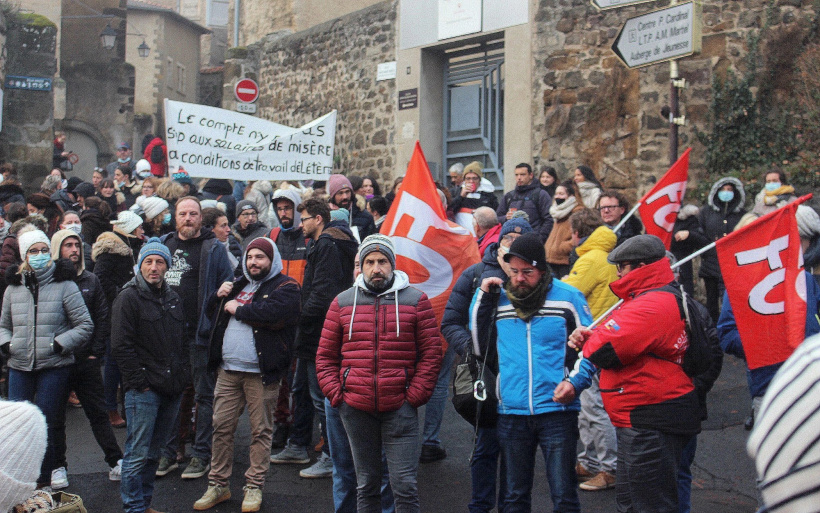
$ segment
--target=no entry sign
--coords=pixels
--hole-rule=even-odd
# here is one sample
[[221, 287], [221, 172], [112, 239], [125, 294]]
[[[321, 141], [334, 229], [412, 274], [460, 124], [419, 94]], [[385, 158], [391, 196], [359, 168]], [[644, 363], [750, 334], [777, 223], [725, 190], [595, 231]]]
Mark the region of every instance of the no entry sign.
[[236, 83], [234, 90], [236, 98], [241, 102], [248, 103], [252, 103], [256, 101], [259, 95], [259, 91], [257, 83], [254, 80], [245, 78]]

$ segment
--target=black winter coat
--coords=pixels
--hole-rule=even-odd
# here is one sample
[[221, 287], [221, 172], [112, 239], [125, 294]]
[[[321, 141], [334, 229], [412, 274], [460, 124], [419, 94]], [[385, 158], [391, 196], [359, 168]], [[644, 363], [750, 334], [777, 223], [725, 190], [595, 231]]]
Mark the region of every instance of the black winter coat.
[[[712, 187], [705, 205], [701, 208], [699, 218], [700, 226], [709, 243], [714, 242], [732, 232], [737, 224], [746, 212], [744, 207], [745, 201], [745, 193], [741, 182], [735, 177], [726, 177], [717, 181]], [[722, 278], [718, 262], [716, 250], [714, 248], [702, 254], [699, 276], [703, 278]], [[735, 194], [733, 199], [727, 203], [720, 201], [717, 196], [717, 192], [724, 184], [732, 184], [735, 188]]]
[[75, 277], [74, 280], [80, 290], [94, 325], [90, 346], [84, 346], [81, 351], [75, 351], [75, 357], [79, 358], [91, 356], [101, 358], [105, 355], [107, 342], [110, 335], [111, 328], [109, 303], [103, 290], [100, 282], [96, 275], [84, 269], [80, 275]]
[[[295, 337], [300, 311], [300, 289], [295, 280], [280, 273], [260, 285], [250, 304], [239, 306], [236, 311], [234, 317], [253, 328], [254, 340], [262, 376], [263, 386], [277, 382], [289, 371], [292, 354], [292, 342]], [[231, 316], [224, 311], [225, 303], [235, 298], [249, 282], [247, 277], [243, 276], [233, 284], [232, 292], [226, 298], [218, 298], [215, 293], [210, 297], [207, 307], [207, 313], [212, 320], [213, 330], [211, 337], [209, 355], [209, 370], [215, 371], [222, 362], [222, 351], [225, 332]]]
[[134, 268], [141, 243], [139, 239], [126, 237], [116, 232], [105, 232], [92, 247], [92, 258], [94, 262], [94, 273], [99, 279], [109, 304], [113, 303], [120, 289], [130, 280], [134, 277]]
[[172, 397], [182, 392], [190, 380], [190, 362], [188, 339], [185, 335], [185, 317], [180, 297], [164, 281], [161, 289], [154, 289], [147, 284], [140, 274], [127, 283], [114, 302], [112, 309], [111, 355], [119, 366], [125, 390], [142, 390], [149, 388], [162, 395]]
[[338, 294], [352, 286], [354, 261], [359, 245], [344, 221], [330, 222], [316, 241], [311, 241], [307, 251], [307, 260], [301, 293], [302, 307], [296, 350], [296, 356], [314, 362], [326, 314], [332, 301]]
[[628, 239], [641, 234], [643, 230], [643, 226], [641, 222], [637, 217], [632, 215], [616, 233], [617, 237], [616, 247], [618, 246]]
[[549, 212], [553, 200], [536, 179], [529, 184], [525, 186], [517, 186], [512, 190], [506, 193], [496, 211], [499, 223], [507, 222], [506, 214], [512, 208], [526, 212], [529, 217], [529, 223], [535, 232], [540, 235], [542, 243], [545, 243], [551, 231], [554, 222]]

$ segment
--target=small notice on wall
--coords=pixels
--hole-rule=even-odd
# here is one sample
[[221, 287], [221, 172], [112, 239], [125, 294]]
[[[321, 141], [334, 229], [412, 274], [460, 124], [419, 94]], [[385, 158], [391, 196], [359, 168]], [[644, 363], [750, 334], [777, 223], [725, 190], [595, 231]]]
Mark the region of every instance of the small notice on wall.
[[399, 90], [398, 97], [399, 110], [403, 110], [417, 108], [418, 104], [418, 88], [409, 89], [400, 91]]
[[395, 61], [378, 64], [376, 81], [380, 81], [394, 79], [396, 78], [397, 70], [397, 65], [396, 61]]
[[438, 39], [441, 40], [478, 32], [482, 31], [482, 0], [438, 0]]

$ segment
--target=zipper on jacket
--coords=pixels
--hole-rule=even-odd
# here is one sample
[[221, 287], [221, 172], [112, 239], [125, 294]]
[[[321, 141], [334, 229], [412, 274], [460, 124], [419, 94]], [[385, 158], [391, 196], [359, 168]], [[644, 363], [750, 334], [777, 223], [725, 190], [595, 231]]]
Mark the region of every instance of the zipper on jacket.
[[343, 374], [342, 387], [341, 385], [342, 391], [346, 391], [346, 381], [351, 370], [351, 367], [348, 366], [345, 370]]
[[533, 397], [533, 365], [532, 352], [531, 329], [531, 322], [526, 322], [527, 330], [527, 340], [528, 362], [528, 398], [530, 414], [534, 416]]
[[379, 326], [379, 315], [380, 303], [379, 298], [377, 295], [374, 300], [375, 324], [375, 337], [374, 344], [374, 370], [373, 374], [374, 394], [374, 412], [379, 412], [378, 403], [378, 356], [379, 334], [380, 333]]
[[405, 379], [405, 390], [406, 392], [409, 388], [409, 372], [407, 368], [404, 369]]
[[619, 394], [624, 392], [624, 387], [618, 387], [620, 388], [606, 389], [600, 389], [598, 390], [602, 393], [619, 393]]

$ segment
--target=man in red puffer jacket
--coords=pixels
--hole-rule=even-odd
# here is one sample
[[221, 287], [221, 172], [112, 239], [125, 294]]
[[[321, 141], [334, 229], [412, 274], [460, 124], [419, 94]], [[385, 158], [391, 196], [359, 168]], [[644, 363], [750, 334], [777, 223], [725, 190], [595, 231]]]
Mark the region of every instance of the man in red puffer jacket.
[[350, 442], [358, 484], [357, 499], [359, 511], [381, 510], [381, 453], [385, 453], [397, 510], [418, 512], [417, 472], [419, 456], [417, 408], [429, 401], [437, 380], [442, 358], [442, 346], [437, 325], [430, 301], [424, 293], [410, 286], [405, 272], [395, 270], [395, 250], [390, 238], [375, 233], [364, 240], [359, 249], [361, 272], [353, 287], [339, 294], [332, 303], [326, 317], [316, 358], [317, 375], [320, 386], [333, 407], [337, 407]]

